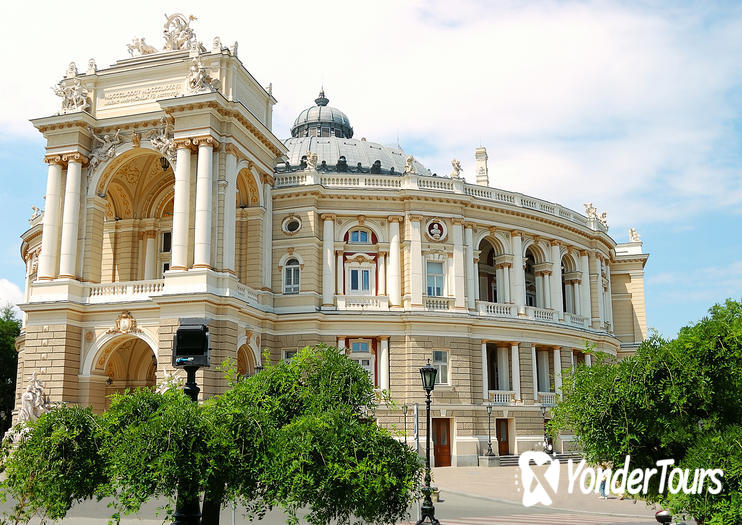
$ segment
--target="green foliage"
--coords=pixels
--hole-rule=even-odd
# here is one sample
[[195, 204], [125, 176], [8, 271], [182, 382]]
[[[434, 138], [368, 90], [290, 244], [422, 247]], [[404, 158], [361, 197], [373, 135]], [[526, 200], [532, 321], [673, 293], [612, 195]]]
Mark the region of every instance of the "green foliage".
[[15, 346], [15, 339], [20, 333], [21, 323], [16, 317], [13, 308], [8, 303], [0, 312], [0, 437], [4, 434], [11, 424], [11, 416], [15, 402], [16, 380], [18, 355]]
[[[605, 356], [599, 357], [593, 367], [580, 366], [574, 374], [566, 374], [563, 387], [564, 401], [555, 408], [551, 430], [570, 429], [576, 434], [588, 460], [622, 463], [626, 455], [631, 455], [631, 465], [642, 468], [652, 467], [658, 459], [670, 458], [681, 464], [702, 450], [719, 450], [721, 436], [734, 436], [733, 430], [742, 421], [742, 305], [729, 299], [724, 305], [716, 305], [710, 309], [710, 316], [693, 325], [682, 328], [675, 340], [665, 340], [655, 334], [642, 344], [635, 354], [618, 363]], [[691, 504], [694, 497], [684, 500], [683, 505], [697, 513], [696, 518], [709, 519], [718, 511], [739, 498], [738, 486], [731, 483], [717, 496], [703, 495], [707, 502], [702, 505]], [[657, 478], [653, 478], [648, 499], [669, 502], [667, 495], [658, 494]], [[719, 456], [707, 456], [708, 462], [702, 468], [715, 468], [723, 459]]]
[[100, 454], [99, 421], [89, 408], [63, 405], [55, 408], [23, 430], [16, 447], [10, 455], [9, 440], [4, 445], [2, 468], [6, 477], [0, 484], [3, 493], [11, 496], [17, 502], [13, 512], [16, 518], [24, 521], [36, 514], [54, 519], [61, 519], [75, 502], [94, 497], [99, 485], [104, 482], [103, 461]]
[[295, 522], [297, 509], [307, 509], [309, 523], [326, 523], [329, 519], [348, 524], [353, 516], [365, 523], [392, 523], [406, 516], [408, 506], [420, 493], [421, 462], [418, 456], [369, 419], [376, 406], [376, 396], [366, 371], [332, 347], [305, 348], [289, 362], [269, 365], [257, 375], [239, 379], [225, 362], [230, 388], [223, 394], [200, 404], [191, 402], [181, 391], [169, 390], [159, 393], [144, 389], [114, 396], [109, 410], [98, 418], [89, 409], [62, 406], [41, 417], [5, 463], [9, 476], [0, 489], [26, 505], [16, 516], [26, 519], [35, 514], [61, 518], [76, 500], [95, 497], [112, 497], [116, 511], [113, 518], [139, 510], [143, 503], [153, 497], [167, 497], [166, 516], [172, 516], [174, 498], [185, 491], [204, 494], [204, 522], [217, 523], [220, 505], [235, 500], [247, 505], [249, 514], [258, 517], [273, 507], [285, 508]]

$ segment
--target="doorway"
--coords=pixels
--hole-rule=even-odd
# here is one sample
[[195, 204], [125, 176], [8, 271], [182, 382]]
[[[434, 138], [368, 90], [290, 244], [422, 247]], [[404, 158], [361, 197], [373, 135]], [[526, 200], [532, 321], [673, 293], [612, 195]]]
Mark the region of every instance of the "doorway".
[[432, 438], [434, 445], [434, 463], [436, 467], [440, 467], [451, 466], [450, 433], [450, 420], [446, 418], [432, 418]]
[[496, 434], [498, 445], [498, 454], [501, 456], [510, 455], [509, 428], [508, 419], [500, 418], [496, 418]]

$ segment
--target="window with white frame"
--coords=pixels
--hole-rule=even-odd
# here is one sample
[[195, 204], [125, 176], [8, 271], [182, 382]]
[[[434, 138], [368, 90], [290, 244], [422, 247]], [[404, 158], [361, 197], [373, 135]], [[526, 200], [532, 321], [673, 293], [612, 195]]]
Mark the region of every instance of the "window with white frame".
[[283, 294], [298, 294], [300, 285], [300, 262], [296, 259], [289, 259], [284, 266], [284, 279]]
[[372, 353], [372, 344], [370, 339], [354, 339], [350, 341], [350, 359], [356, 362], [367, 371], [372, 382], [375, 384], [375, 375], [374, 371], [375, 365], [375, 358]]
[[291, 360], [298, 352], [296, 349], [286, 349], [284, 350], [283, 351], [283, 360], [287, 362]]
[[353, 258], [345, 263], [345, 293], [348, 295], [376, 295], [376, 265], [372, 256], [364, 254], [356, 254]]
[[437, 369], [436, 380], [436, 384], [449, 384], [448, 371], [449, 366], [448, 363], [448, 351], [435, 350], [437, 351], [433, 351], [433, 361], [432, 366]]
[[371, 237], [370, 233], [366, 230], [362, 229], [354, 229], [350, 231], [348, 239], [349, 243], [356, 244], [367, 244], [371, 243]]
[[444, 295], [445, 284], [444, 267], [444, 262], [428, 261], [426, 269], [427, 279], [427, 295], [431, 297], [439, 297]]

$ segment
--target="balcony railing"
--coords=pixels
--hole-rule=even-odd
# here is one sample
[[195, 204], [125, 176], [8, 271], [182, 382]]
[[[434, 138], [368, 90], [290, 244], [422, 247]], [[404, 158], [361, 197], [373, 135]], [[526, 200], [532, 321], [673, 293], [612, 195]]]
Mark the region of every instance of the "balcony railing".
[[352, 310], [375, 311], [384, 311], [388, 310], [388, 296], [365, 296], [343, 295], [337, 295], [337, 306], [338, 310]]
[[553, 406], [557, 404], [557, 394], [554, 392], [538, 392], [539, 401], [542, 405], [549, 406]]
[[517, 309], [515, 305], [511, 304], [494, 303], [483, 301], [477, 301], [477, 309], [480, 316], [503, 317], [512, 318], [517, 317]]
[[495, 405], [509, 405], [513, 403], [514, 399], [514, 391], [493, 390], [489, 390], [488, 393], [490, 402]]
[[607, 227], [596, 217], [591, 218], [557, 204], [521, 194], [474, 184], [465, 183], [464, 179], [455, 179], [427, 175], [409, 174], [394, 175], [359, 172], [315, 171], [307, 170], [305, 171], [289, 171], [275, 174], [275, 183], [277, 188], [292, 186], [320, 184], [325, 187], [366, 188], [389, 190], [408, 189], [462, 194], [515, 207], [529, 209], [563, 219], [597, 231], [607, 231]]
[[455, 298], [443, 297], [425, 297], [425, 309], [433, 311], [446, 311], [451, 309]]
[[589, 318], [587, 317], [572, 313], [565, 312], [564, 317], [565, 323], [575, 326], [586, 328], [588, 325]]
[[95, 304], [115, 302], [125, 302], [147, 300], [153, 296], [161, 293], [164, 288], [164, 279], [156, 280], [118, 282], [114, 283], [84, 283], [87, 290], [87, 303], [91, 304]]
[[526, 314], [528, 318], [533, 319], [539, 321], [554, 322], [557, 320], [556, 315], [556, 311], [551, 309], [547, 309], [528, 306], [526, 309]]

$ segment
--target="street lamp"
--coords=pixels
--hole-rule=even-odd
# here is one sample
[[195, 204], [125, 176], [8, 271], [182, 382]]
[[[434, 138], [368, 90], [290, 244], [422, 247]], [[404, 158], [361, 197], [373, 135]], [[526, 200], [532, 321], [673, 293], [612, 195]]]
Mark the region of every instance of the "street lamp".
[[423, 389], [426, 391], [426, 458], [425, 485], [423, 492], [425, 496], [423, 504], [421, 508], [421, 518], [418, 520], [417, 525], [425, 523], [426, 518], [430, 518], [430, 523], [438, 525], [440, 522], [436, 519], [434, 514], [435, 510], [432, 502], [431, 495], [432, 490], [430, 484], [431, 480], [430, 469], [431, 420], [430, 414], [431, 398], [431, 393], [434, 389], [437, 372], [436, 368], [430, 365], [429, 359], [426, 365], [420, 368]]
[[553, 447], [548, 436], [546, 432], [546, 415], [547, 409], [545, 406], [541, 406], [540, 410], [541, 410], [544, 426], [544, 440], [543, 444], [544, 450], [547, 454], [551, 454], [553, 451]]
[[405, 444], [407, 447], [407, 417], [408, 407], [405, 403], [403, 406], [402, 404], [402, 409], [404, 417], [404, 434]]
[[495, 455], [492, 449], [491, 432], [491, 421], [492, 407], [492, 403], [486, 403], [486, 407], [488, 415], [488, 449], [485, 455], [488, 456], [493, 456]]

